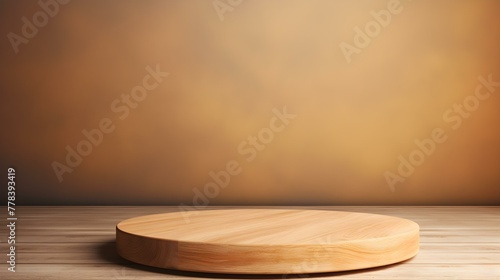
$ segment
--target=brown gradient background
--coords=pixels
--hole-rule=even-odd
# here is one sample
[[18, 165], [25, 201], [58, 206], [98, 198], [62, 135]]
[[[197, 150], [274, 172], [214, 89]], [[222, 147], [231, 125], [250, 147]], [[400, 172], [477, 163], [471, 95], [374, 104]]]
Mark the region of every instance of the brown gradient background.
[[[343, 41], [353, 44], [354, 26], [362, 27], [373, 18], [369, 11], [385, 9], [388, 1], [245, 1], [221, 22], [210, 1], [73, 1], [61, 8], [58, 14], [15, 54], [6, 36], [10, 32], [21, 33], [23, 15], [29, 18], [40, 9], [36, 1], [0, 1], [0, 62], [2, 132], [1, 143], [1, 170], [5, 175], [8, 165], [17, 168], [17, 202], [24, 205], [65, 204], [192, 204], [193, 188], [201, 188], [211, 180], [208, 172], [222, 170], [228, 160], [239, 160], [243, 169], [217, 197], [210, 200], [211, 205], [397, 204], [447, 205], [454, 204], [500, 204], [500, 87], [455, 131], [444, 121], [441, 114], [474, 92], [479, 75], [493, 74], [494, 80], [500, 80], [500, 1], [401, 1], [404, 10], [359, 54], [348, 64], [338, 46]], [[407, 156], [415, 147], [414, 140], [428, 137], [435, 126], [445, 129], [449, 139], [392, 193], [383, 176], [385, 171], [396, 171], [399, 155]], [[66, 145], [73, 147], [83, 138], [81, 130], [97, 128], [99, 119], [110, 117], [117, 128], [70, 174], [65, 174], [63, 183], [59, 183], [51, 167], [53, 161], [64, 162]], [[141, 83], [147, 65], [158, 65], [171, 75], [122, 121], [110, 109], [111, 102]], [[236, 149], [241, 142], [268, 125], [274, 107], [285, 107], [298, 116], [250, 163]], [[2, 197], [5, 204], [6, 188], [2, 186]]]

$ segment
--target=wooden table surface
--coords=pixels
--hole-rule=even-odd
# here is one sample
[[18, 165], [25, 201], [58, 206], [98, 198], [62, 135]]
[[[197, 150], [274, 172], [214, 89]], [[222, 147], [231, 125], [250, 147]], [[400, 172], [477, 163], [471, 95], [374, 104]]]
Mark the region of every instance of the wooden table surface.
[[[117, 255], [115, 245], [115, 225], [121, 220], [142, 215], [178, 211], [178, 207], [159, 206], [149, 207], [17, 207], [16, 246], [17, 272], [13, 273], [7, 270], [7, 224], [5, 212], [1, 216], [3, 224], [0, 228], [1, 243], [0, 250], [3, 260], [0, 264], [0, 279], [110, 279], [114, 280], [127, 279], [196, 279], [204, 278], [249, 279], [319, 278], [338, 279], [500, 279], [500, 207], [387, 207], [329, 206], [307, 207], [253, 207], [257, 208], [280, 208], [311, 209], [364, 212], [397, 216], [413, 220], [419, 224], [421, 229], [420, 253], [414, 258], [406, 262], [384, 267], [350, 272], [301, 275], [233, 275], [194, 273], [152, 268], [128, 262]], [[250, 208], [252, 207], [205, 207], [208, 209]]]

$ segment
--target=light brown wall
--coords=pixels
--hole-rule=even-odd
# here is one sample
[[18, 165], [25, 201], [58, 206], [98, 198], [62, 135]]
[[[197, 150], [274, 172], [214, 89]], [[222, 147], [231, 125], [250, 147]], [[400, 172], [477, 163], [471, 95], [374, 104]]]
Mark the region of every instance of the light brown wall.
[[[192, 204], [196, 189], [203, 193], [205, 184], [212, 182], [209, 172], [223, 170], [228, 162], [234, 160], [240, 164], [241, 173], [232, 177], [229, 185], [207, 200], [212, 204], [498, 204], [500, 200], [500, 87], [493, 87], [494, 92], [455, 129], [457, 114], [442, 118], [454, 104], [472, 100], [481, 75], [500, 82], [500, 1], [401, 1], [402, 11], [398, 14], [348, 63], [340, 48], [342, 41], [354, 45], [355, 27], [363, 28], [374, 19], [370, 11], [387, 10], [388, 1], [244, 1], [219, 19], [212, 1], [73, 1], [60, 7], [59, 12], [15, 53], [7, 36], [10, 32], [21, 34], [24, 16], [29, 19], [42, 8], [34, 1], [3, 1], [0, 5], [1, 62], [0, 66], [2, 131], [2, 170], [14, 165], [17, 170], [18, 202], [22, 204]], [[64, 173], [60, 183], [51, 165], [56, 161], [64, 165], [68, 145], [74, 149], [85, 138], [81, 131], [95, 129], [103, 118], [109, 118], [115, 127], [71, 173]], [[400, 155], [407, 159], [417, 147], [414, 141], [429, 138], [435, 128], [442, 129], [446, 138], [405, 181], [390, 188], [384, 176], [387, 171], [397, 173]], [[147, 65], [171, 74], [123, 119], [110, 108], [113, 101], [143, 82]], [[297, 116], [266, 145], [254, 160], [246, 161], [249, 155], [238, 151], [239, 144], [268, 126], [274, 115], [273, 108], [282, 109]]]

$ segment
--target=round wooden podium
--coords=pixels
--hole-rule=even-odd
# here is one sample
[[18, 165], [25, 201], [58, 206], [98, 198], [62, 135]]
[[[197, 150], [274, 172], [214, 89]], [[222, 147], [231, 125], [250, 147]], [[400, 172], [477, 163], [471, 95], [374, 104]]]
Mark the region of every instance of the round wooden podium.
[[295, 274], [342, 271], [376, 267], [404, 261], [416, 255], [419, 249], [419, 225], [409, 220], [388, 216], [363, 213], [312, 210], [266, 209], [241, 209], [239, 210], [213, 210], [165, 213], [138, 217], [122, 221], [116, 227], [116, 241], [118, 254], [124, 258], [137, 263], [162, 268], [201, 272], [241, 274]]

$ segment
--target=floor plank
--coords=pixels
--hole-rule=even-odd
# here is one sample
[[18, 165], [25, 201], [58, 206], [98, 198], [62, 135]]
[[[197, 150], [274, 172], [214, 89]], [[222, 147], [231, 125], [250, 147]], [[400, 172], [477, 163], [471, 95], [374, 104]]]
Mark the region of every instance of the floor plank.
[[[120, 258], [115, 252], [115, 226], [120, 220], [142, 215], [179, 211], [178, 207], [159, 206], [143, 207], [116, 206], [111, 207], [74, 207], [21, 207], [17, 208], [16, 241], [17, 273], [8, 272], [6, 262], [0, 263], [0, 279], [7, 279], [147, 279], [188, 279], [211, 278], [238, 279], [274, 279], [311, 277], [325, 279], [414, 279], [418, 278], [435, 279], [500, 279], [500, 207], [404, 207], [384, 206], [380, 207], [356, 206], [283, 207], [244, 207], [247, 208], [291, 208], [365, 212], [397, 216], [413, 220], [421, 226], [421, 246], [419, 254], [414, 258], [403, 263], [381, 268], [350, 272], [329, 274], [254, 276], [191, 273], [157, 269], [134, 264]], [[9, 249], [5, 239], [7, 228], [2, 225], [0, 232], [2, 239], [0, 250], [3, 255]], [[205, 209], [222, 209], [242, 207], [206, 207]], [[0, 217], [6, 224], [5, 213]]]

